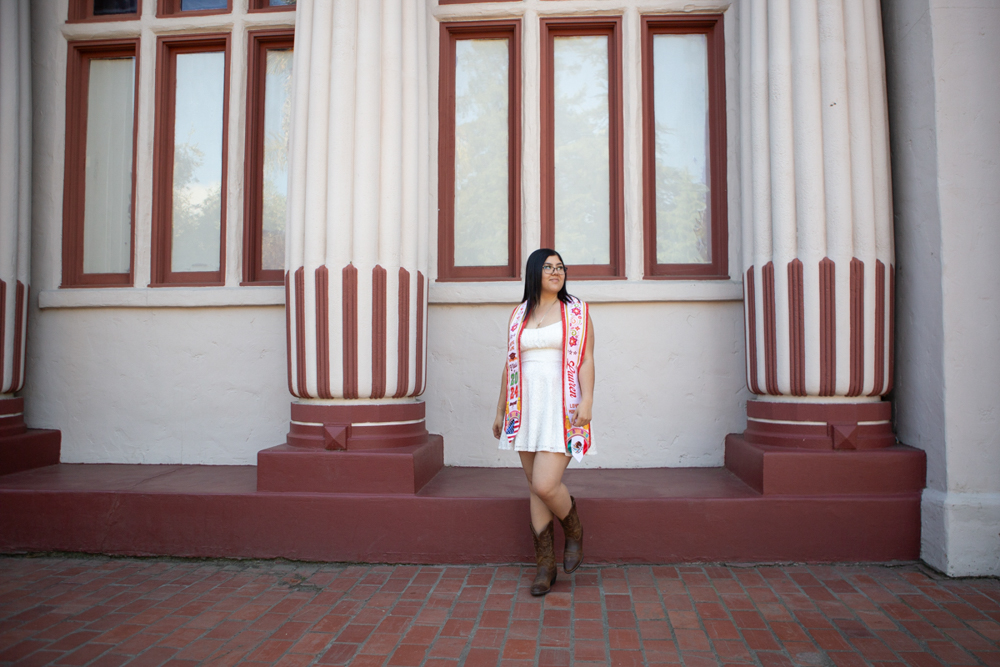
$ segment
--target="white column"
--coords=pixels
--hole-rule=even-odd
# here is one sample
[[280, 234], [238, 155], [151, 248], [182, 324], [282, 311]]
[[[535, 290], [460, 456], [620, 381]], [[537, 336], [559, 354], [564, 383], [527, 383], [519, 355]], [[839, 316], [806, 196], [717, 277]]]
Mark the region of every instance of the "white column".
[[858, 402], [876, 400], [891, 389], [892, 346], [891, 321], [894, 262], [883, 49], [879, 0], [743, 0], [740, 11], [744, 37], [743, 78], [743, 192], [750, 266], [745, 275], [749, 388], [766, 400], [817, 397]]
[[0, 271], [0, 401], [24, 386], [26, 330], [28, 306], [30, 237], [31, 112], [29, 0], [0, 0]]
[[290, 392], [300, 399], [402, 399], [422, 394], [425, 375], [427, 224], [426, 172], [428, 168], [427, 85], [424, 31], [426, 16], [424, 0], [300, 0], [297, 12], [292, 134], [290, 153], [289, 221], [286, 262], [287, 316]]

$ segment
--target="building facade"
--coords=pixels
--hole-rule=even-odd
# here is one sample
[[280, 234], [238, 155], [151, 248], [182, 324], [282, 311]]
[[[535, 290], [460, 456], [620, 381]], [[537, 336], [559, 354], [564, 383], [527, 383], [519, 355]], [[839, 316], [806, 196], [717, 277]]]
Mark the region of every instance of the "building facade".
[[570, 267], [569, 290], [593, 304], [596, 338], [595, 450], [583, 468], [721, 467], [726, 434], [740, 432], [759, 443], [865, 451], [903, 442], [927, 453], [927, 484], [922, 503], [922, 558], [951, 575], [1000, 573], [1000, 344], [1000, 276], [988, 250], [999, 247], [998, 205], [1000, 7], [953, 7], [943, 0], [675, 1], [669, 0], [349, 0], [282, 2], [255, 0], [0, 0], [0, 143], [0, 270], [4, 349], [1, 394], [22, 397], [28, 426], [61, 430], [63, 462], [247, 465], [277, 443], [345, 447], [349, 439], [405, 437], [413, 423], [443, 436], [447, 466], [517, 466], [490, 436], [510, 310], [521, 299], [523, 262], [534, 247], [556, 247]]

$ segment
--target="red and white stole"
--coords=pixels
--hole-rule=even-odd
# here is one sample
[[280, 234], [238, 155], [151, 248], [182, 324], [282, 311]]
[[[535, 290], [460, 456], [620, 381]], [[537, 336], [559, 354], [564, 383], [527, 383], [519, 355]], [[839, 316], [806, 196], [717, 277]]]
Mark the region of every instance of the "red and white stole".
[[[562, 366], [564, 443], [568, 454], [580, 461], [591, 446], [591, 426], [577, 427], [572, 426], [572, 419], [580, 403], [581, 393], [578, 374], [587, 342], [589, 305], [574, 297], [570, 297], [570, 303], [561, 303], [563, 338]], [[521, 387], [520, 339], [527, 322], [526, 317], [527, 303], [523, 302], [515, 309], [510, 319], [508, 332], [507, 373], [507, 404], [501, 448], [512, 449], [515, 438], [520, 428], [523, 391]]]

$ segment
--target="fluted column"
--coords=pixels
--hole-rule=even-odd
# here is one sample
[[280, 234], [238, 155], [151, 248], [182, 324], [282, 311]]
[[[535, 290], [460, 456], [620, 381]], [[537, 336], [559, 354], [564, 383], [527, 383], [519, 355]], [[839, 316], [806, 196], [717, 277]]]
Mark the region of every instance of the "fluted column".
[[30, 238], [31, 110], [30, 83], [29, 0], [0, 0], [0, 436], [23, 432], [22, 401], [12, 396], [24, 386], [26, 331], [28, 306]]
[[894, 258], [884, 65], [879, 0], [742, 0], [741, 13], [743, 265], [749, 267], [744, 275], [748, 388], [761, 399], [749, 403], [747, 439], [765, 443], [815, 447], [862, 448], [893, 444], [888, 403], [879, 399], [891, 389]]
[[[424, 390], [428, 239], [427, 183], [428, 153], [426, 18], [423, 0], [304, 0], [297, 6], [286, 267], [286, 297], [289, 391], [296, 397], [289, 443], [319, 445], [321, 436], [327, 448], [346, 448], [349, 438], [359, 442], [366, 424], [389, 421], [422, 423], [423, 405], [414, 401]], [[367, 399], [371, 402], [341, 402], [336, 399]]]

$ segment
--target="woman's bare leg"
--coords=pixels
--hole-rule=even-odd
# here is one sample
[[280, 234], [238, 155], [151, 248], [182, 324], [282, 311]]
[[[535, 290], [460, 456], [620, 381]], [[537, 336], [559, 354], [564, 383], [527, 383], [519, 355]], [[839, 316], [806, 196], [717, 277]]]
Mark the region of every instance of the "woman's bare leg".
[[560, 453], [546, 452], [518, 452], [529, 484], [531, 520], [532, 526], [537, 533], [543, 530], [553, 520], [553, 514], [557, 518], [565, 518], [572, 508], [572, 502], [568, 490], [562, 482], [562, 476], [571, 458]]

